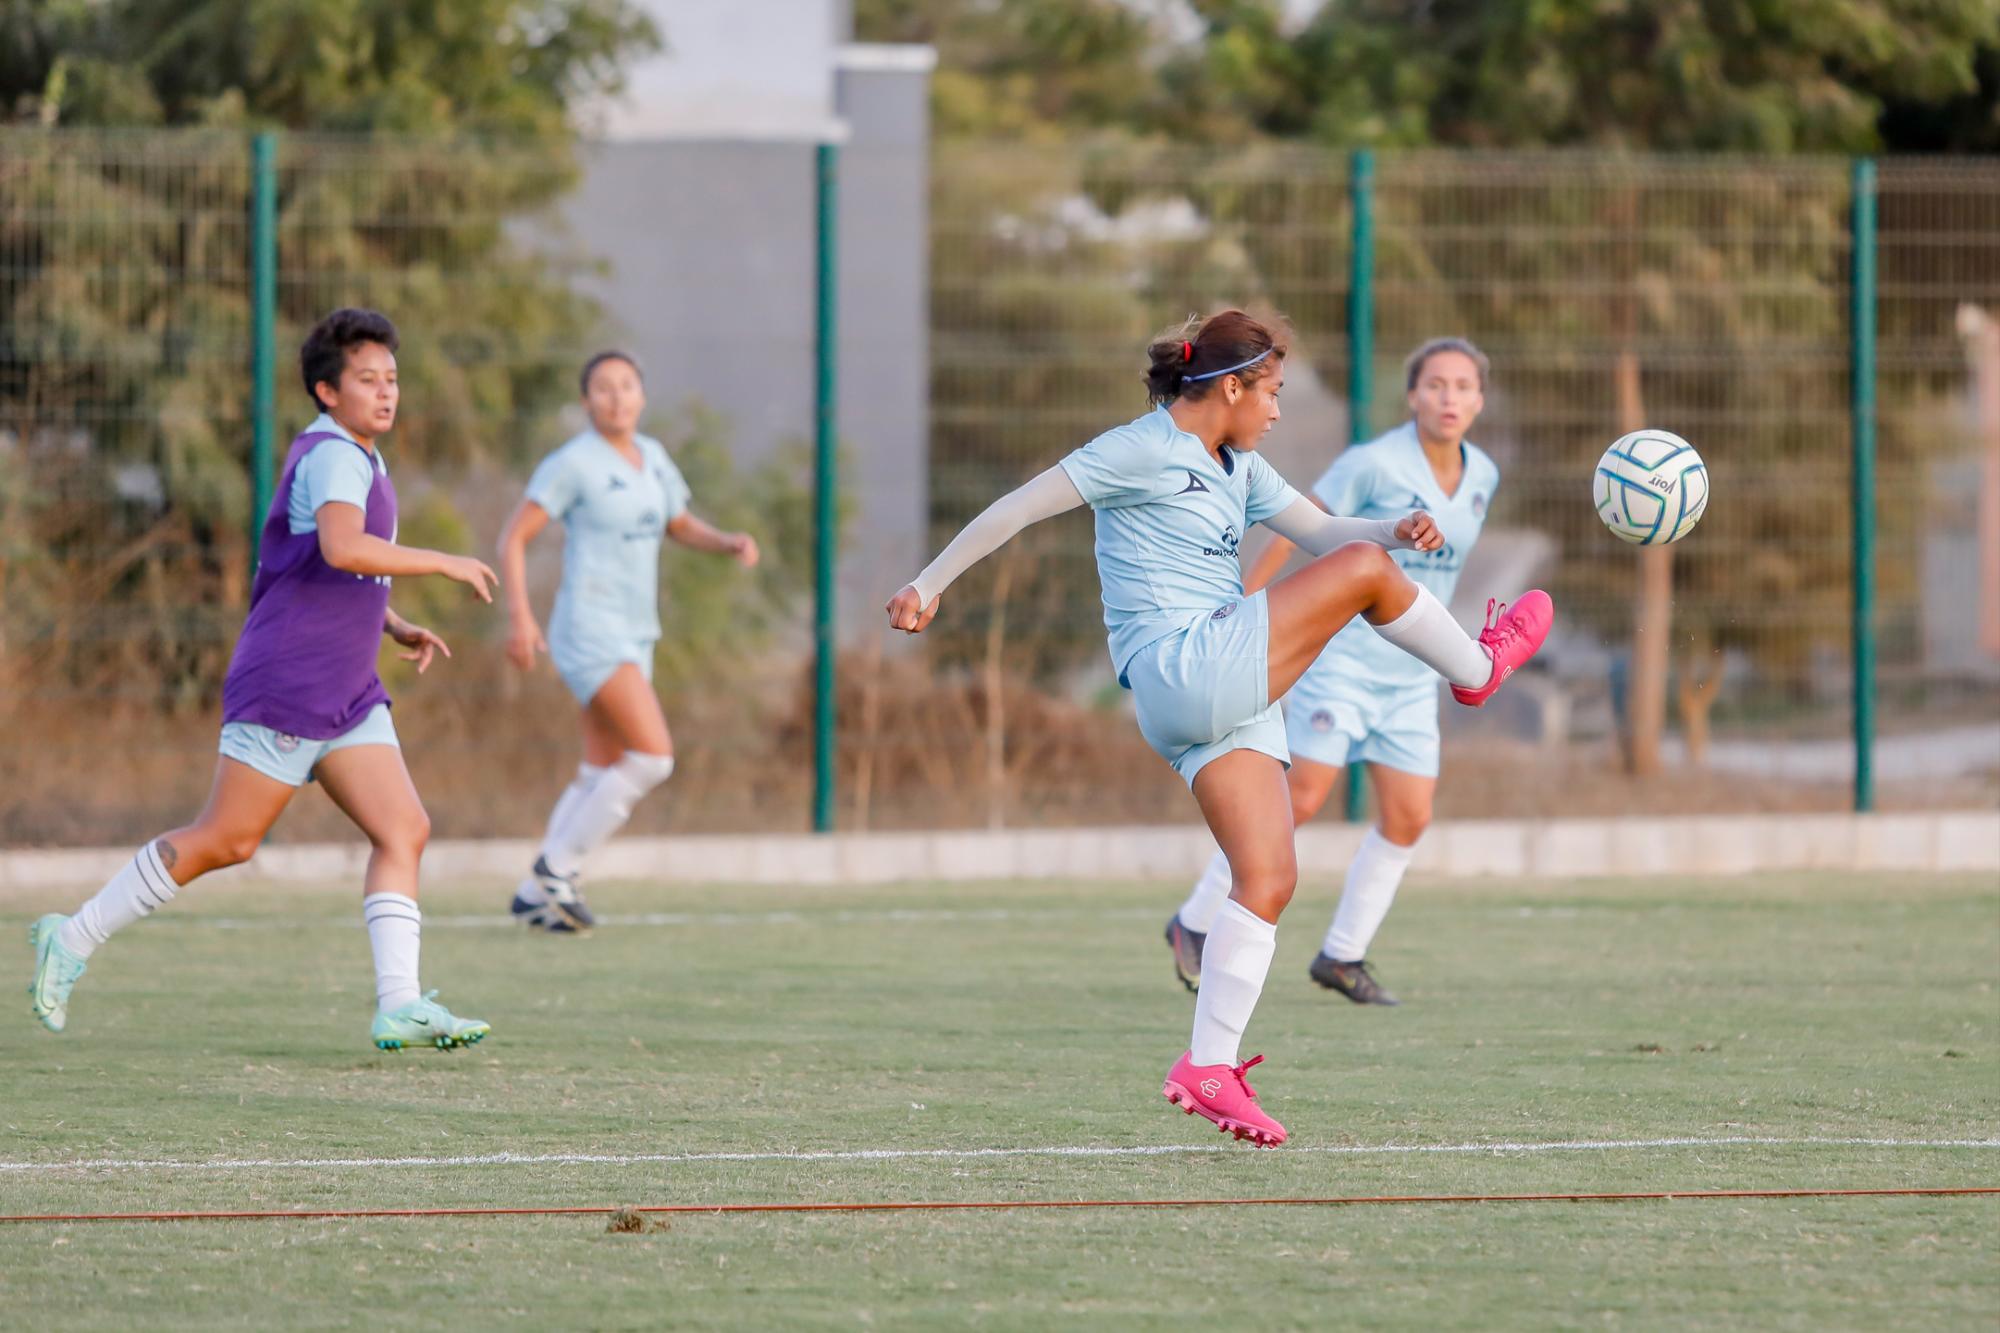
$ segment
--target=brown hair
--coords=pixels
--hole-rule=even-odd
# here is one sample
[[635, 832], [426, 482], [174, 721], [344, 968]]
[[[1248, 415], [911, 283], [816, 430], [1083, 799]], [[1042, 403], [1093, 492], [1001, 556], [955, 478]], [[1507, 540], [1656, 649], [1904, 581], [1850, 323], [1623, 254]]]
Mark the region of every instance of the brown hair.
[[309, 332], [300, 349], [300, 367], [305, 389], [317, 410], [327, 410], [315, 391], [317, 384], [323, 382], [338, 388], [349, 352], [355, 347], [369, 343], [381, 344], [393, 354], [399, 348], [399, 337], [393, 324], [385, 315], [371, 309], [341, 308], [329, 313]]
[[1478, 373], [1480, 389], [1484, 393], [1490, 368], [1487, 356], [1470, 341], [1459, 337], [1441, 337], [1429, 340], [1418, 347], [1406, 361], [1406, 391], [1414, 390], [1429, 360], [1439, 354], [1454, 352], [1464, 355], [1474, 363]]
[[1159, 335], [1148, 348], [1150, 362], [1146, 377], [1149, 401], [1160, 405], [1184, 398], [1197, 402], [1232, 372], [1245, 384], [1254, 384], [1270, 373], [1289, 351], [1287, 328], [1278, 319], [1260, 320], [1238, 309], [1226, 309], [1203, 319], [1196, 315]]

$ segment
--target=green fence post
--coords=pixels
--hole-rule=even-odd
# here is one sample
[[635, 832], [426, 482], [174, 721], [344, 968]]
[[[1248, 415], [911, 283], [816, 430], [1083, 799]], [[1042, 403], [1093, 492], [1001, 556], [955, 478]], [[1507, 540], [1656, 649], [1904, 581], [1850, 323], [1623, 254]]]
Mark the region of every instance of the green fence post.
[[251, 277], [251, 332], [252, 389], [250, 411], [252, 440], [251, 461], [253, 504], [249, 526], [250, 569], [254, 578], [259, 552], [261, 529], [272, 498], [275, 419], [276, 197], [276, 134], [262, 131], [252, 138], [250, 243]]
[[814, 621], [815, 672], [813, 828], [819, 832], [830, 832], [834, 826], [835, 766], [837, 737], [834, 608], [837, 547], [836, 464], [836, 261], [837, 147], [823, 142], [816, 149], [816, 207], [815, 582]]
[[1877, 182], [1875, 162], [1859, 158], [1852, 167], [1851, 272], [1852, 307], [1850, 356], [1852, 443], [1852, 581], [1853, 729], [1855, 746], [1854, 807], [1859, 813], [1872, 810], [1876, 647], [1874, 617], [1876, 494], [1876, 248]]
[[[1351, 245], [1350, 294], [1348, 303], [1350, 440], [1358, 444], [1371, 437], [1370, 417], [1374, 349], [1373, 328], [1373, 279], [1374, 269], [1373, 212], [1374, 159], [1371, 151], [1360, 149], [1350, 155]], [[1351, 761], [1346, 767], [1345, 818], [1350, 822], [1361, 822], [1366, 816], [1365, 787], [1361, 764]]]

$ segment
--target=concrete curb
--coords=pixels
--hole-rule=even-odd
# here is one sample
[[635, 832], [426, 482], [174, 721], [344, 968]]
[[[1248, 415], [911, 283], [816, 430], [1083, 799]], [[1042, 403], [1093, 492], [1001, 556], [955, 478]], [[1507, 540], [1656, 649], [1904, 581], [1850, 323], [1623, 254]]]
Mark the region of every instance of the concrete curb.
[[[1463, 821], [1440, 825], [1425, 837], [1413, 866], [1420, 873], [1443, 877], [1717, 876], [1779, 871], [2000, 872], [2000, 811], [1955, 811], [1914, 814], [1787, 814], [1524, 821]], [[592, 878], [743, 884], [846, 884], [1064, 878], [1147, 879], [1192, 876], [1204, 865], [1214, 845], [1199, 826], [1168, 826], [813, 835], [701, 835], [614, 840], [591, 865]], [[83, 890], [105, 880], [129, 858], [132, 849], [0, 850], [0, 894], [57, 888]], [[340, 882], [360, 879], [368, 852], [362, 843], [267, 846], [250, 864], [226, 874], [280, 882]], [[424, 858], [429, 877], [513, 881], [533, 859], [533, 843], [503, 840], [435, 842]], [[1345, 862], [1359, 843], [1360, 827], [1317, 823], [1299, 834], [1301, 860], [1321, 866]]]

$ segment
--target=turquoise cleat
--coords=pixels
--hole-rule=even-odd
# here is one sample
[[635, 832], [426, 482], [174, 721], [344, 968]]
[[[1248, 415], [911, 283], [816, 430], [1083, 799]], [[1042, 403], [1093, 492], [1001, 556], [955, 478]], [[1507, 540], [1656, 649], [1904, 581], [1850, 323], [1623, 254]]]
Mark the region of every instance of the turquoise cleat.
[[482, 1020], [457, 1017], [435, 1002], [436, 989], [392, 1012], [378, 1013], [372, 1027], [372, 1041], [379, 1050], [392, 1051], [413, 1045], [432, 1045], [442, 1050], [475, 1044], [490, 1033], [490, 1024]]
[[48, 914], [36, 921], [29, 929], [29, 941], [35, 952], [35, 969], [29, 989], [34, 1012], [48, 1030], [61, 1033], [66, 1024], [66, 1008], [73, 986], [86, 970], [86, 963], [62, 947], [59, 938], [59, 929], [68, 918], [61, 914]]

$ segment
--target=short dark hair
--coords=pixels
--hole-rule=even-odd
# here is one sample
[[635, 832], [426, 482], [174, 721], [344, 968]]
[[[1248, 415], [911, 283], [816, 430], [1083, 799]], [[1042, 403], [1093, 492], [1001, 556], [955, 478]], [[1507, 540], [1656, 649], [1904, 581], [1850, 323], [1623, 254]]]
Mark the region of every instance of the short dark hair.
[[308, 334], [300, 349], [300, 367], [305, 389], [317, 410], [325, 411], [325, 404], [317, 397], [316, 386], [322, 382], [338, 385], [349, 351], [356, 346], [368, 343], [381, 344], [393, 353], [398, 349], [399, 339], [395, 326], [385, 315], [370, 309], [340, 308], [325, 316]]
[[587, 397], [591, 380], [596, 369], [607, 362], [621, 361], [630, 366], [643, 385], [643, 371], [633, 357], [619, 350], [607, 349], [591, 356], [585, 363], [580, 374], [579, 383], [580, 393]]
[[1490, 366], [1487, 356], [1469, 340], [1459, 337], [1441, 337], [1426, 341], [1411, 354], [1406, 363], [1406, 391], [1414, 391], [1429, 360], [1438, 355], [1450, 352], [1462, 354], [1473, 362], [1478, 372], [1480, 389], [1482, 393], [1486, 387]]

